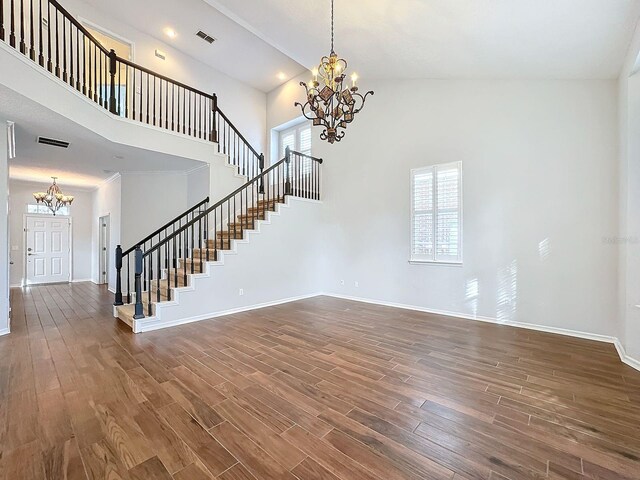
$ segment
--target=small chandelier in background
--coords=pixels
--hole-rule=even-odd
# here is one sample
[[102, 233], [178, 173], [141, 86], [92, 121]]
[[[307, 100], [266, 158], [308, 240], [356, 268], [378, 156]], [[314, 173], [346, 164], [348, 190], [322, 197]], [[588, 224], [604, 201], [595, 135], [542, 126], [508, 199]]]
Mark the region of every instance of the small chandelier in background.
[[56, 182], [57, 177], [52, 177], [53, 183], [48, 189], [46, 193], [42, 192], [33, 193], [33, 195], [38, 204], [43, 203], [51, 210], [55, 217], [57, 211], [62, 207], [71, 205], [75, 197], [63, 194]]
[[334, 0], [331, 0], [331, 54], [321, 59], [321, 64], [313, 70], [313, 78], [308, 85], [304, 82], [299, 83], [306, 89], [307, 99], [304, 105], [298, 102], [294, 105], [300, 107], [305, 118], [312, 120], [314, 126], [321, 126], [325, 128], [320, 136], [321, 140], [326, 140], [330, 143], [339, 142], [345, 135], [346, 126], [353, 121], [356, 114], [361, 111], [368, 95], [373, 95], [374, 91], [369, 91], [363, 95], [359, 93], [356, 84], [358, 77], [354, 72], [351, 76], [352, 83], [350, 88], [345, 82], [347, 66], [346, 60], [338, 57], [334, 50]]

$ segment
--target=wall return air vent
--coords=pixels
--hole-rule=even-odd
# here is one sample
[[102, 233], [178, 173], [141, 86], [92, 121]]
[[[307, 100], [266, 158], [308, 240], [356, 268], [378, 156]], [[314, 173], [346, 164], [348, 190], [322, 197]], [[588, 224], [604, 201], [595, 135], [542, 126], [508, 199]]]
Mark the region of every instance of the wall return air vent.
[[70, 143], [65, 141], [39, 136], [36, 141], [40, 144], [58, 147], [63, 148], [68, 148], [70, 144]]
[[212, 44], [214, 43], [216, 39], [202, 31], [198, 31], [196, 34], [198, 37], [204, 40], [210, 44]]

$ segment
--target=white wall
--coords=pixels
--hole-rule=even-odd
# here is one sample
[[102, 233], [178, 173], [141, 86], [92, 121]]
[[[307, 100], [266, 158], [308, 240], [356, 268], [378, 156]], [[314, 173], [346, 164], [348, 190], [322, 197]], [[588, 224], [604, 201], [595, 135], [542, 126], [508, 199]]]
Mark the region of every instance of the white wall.
[[9, 212], [8, 157], [7, 124], [5, 119], [0, 114], [0, 336], [9, 333], [9, 235], [8, 220]]
[[[109, 253], [114, 252], [118, 244], [121, 244], [121, 231], [122, 213], [121, 190], [122, 183], [120, 175], [115, 175], [99, 186], [93, 193], [93, 213], [91, 221], [92, 229], [92, 263], [93, 281], [98, 284], [99, 278], [99, 218], [108, 215], [110, 216], [109, 249]], [[109, 282], [108, 286], [110, 290], [115, 291], [115, 254], [108, 255]]]
[[[208, 165], [189, 172], [187, 174], [187, 200], [188, 208], [197, 204], [205, 198], [210, 195], [209, 188], [209, 172], [210, 166]], [[211, 198], [212, 202], [217, 199]]]
[[134, 174], [124, 173], [121, 177], [122, 210], [121, 239], [123, 249], [127, 249], [166, 223], [182, 213], [189, 207], [187, 203], [187, 175], [183, 173], [158, 173]]
[[[340, 144], [329, 146], [314, 137], [314, 154], [324, 158], [324, 195], [325, 247], [329, 249], [326, 290], [333, 293], [415, 306], [433, 310], [610, 335], [614, 334], [617, 298], [617, 248], [607, 240], [617, 234], [617, 87], [614, 81], [418, 81], [366, 82], [376, 92]], [[464, 172], [464, 266], [409, 265], [410, 202], [409, 193], [410, 169], [432, 164], [462, 160]], [[268, 127], [276, 126], [299, 114], [291, 105], [302, 92], [289, 84], [269, 95]], [[548, 255], [539, 247], [543, 241], [549, 245]], [[470, 295], [477, 287], [478, 295]]]
[[620, 229], [617, 242], [620, 250], [619, 301], [619, 336], [627, 354], [640, 364], [640, 308], [636, 305], [640, 305], [640, 221], [637, 216], [640, 209], [640, 77], [638, 60], [640, 49], [640, 29], [638, 29], [629, 50], [625, 64], [619, 80], [619, 123], [620, 127], [619, 166], [620, 212]]
[[[75, 188], [63, 188], [66, 194], [74, 194], [75, 200], [71, 207], [72, 227], [72, 280], [80, 281], [92, 279], [91, 263], [92, 247], [92, 229], [91, 222], [93, 206], [93, 196], [91, 192]], [[24, 278], [24, 262], [25, 258], [24, 243], [24, 216], [27, 212], [27, 205], [35, 203], [32, 193], [38, 191], [46, 191], [50, 184], [26, 182], [10, 180], [9, 185], [11, 193], [9, 200], [9, 219], [11, 243], [10, 248], [10, 256], [13, 263], [10, 267], [10, 285], [15, 286], [22, 286]]]

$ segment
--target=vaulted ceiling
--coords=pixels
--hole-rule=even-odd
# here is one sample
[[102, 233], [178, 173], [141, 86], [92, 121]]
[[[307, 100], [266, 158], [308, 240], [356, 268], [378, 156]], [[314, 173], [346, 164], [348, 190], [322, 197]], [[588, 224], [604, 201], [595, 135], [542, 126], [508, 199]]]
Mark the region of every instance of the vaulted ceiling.
[[[336, 18], [336, 52], [352, 61], [350, 67], [365, 77], [389, 78], [614, 78], [618, 75], [640, 14], [640, 0], [335, 0]], [[312, 67], [329, 49], [329, 14], [330, 0], [205, 0], [307, 68]]]

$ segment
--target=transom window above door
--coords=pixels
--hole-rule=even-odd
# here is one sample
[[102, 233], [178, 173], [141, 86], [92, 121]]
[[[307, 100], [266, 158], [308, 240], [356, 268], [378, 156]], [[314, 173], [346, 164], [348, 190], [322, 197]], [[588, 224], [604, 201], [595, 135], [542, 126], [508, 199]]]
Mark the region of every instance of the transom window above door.
[[[47, 205], [41, 204], [27, 204], [27, 214], [37, 214], [54, 215]], [[59, 216], [70, 216], [70, 207], [64, 206], [58, 209], [56, 213]]]

